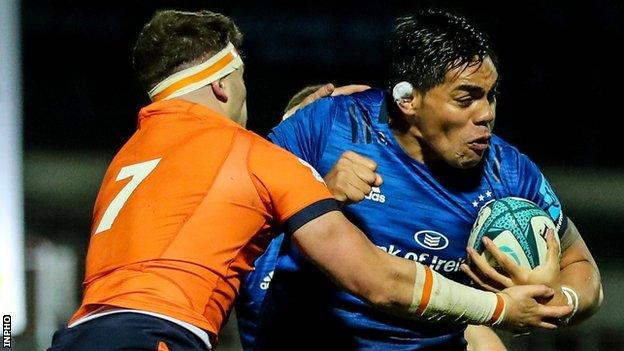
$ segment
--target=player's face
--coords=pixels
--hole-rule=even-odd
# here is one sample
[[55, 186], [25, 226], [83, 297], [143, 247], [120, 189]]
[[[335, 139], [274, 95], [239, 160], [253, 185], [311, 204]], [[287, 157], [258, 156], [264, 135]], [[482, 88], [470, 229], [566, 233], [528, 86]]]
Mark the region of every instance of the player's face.
[[498, 80], [498, 73], [491, 59], [487, 56], [481, 65], [466, 68], [462, 67], [447, 72], [445, 81], [431, 89], [424, 95], [419, 106], [416, 110], [417, 120], [417, 128], [421, 135], [420, 139], [433, 153], [436, 158], [440, 158], [453, 167], [465, 169], [476, 166], [481, 160], [489, 145], [493, 123], [495, 118], [496, 96], [496, 87]]
[[243, 65], [240, 69], [236, 70], [226, 77], [228, 89], [228, 96], [229, 114], [233, 120], [244, 127], [246, 126], [247, 118], [246, 95], [246, 86], [243, 77], [244, 67]]

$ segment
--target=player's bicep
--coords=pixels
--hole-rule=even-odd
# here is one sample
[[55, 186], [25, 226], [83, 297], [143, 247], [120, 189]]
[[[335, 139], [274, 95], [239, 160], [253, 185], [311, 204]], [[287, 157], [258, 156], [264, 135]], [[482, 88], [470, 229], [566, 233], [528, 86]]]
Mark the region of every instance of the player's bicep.
[[308, 222], [293, 233], [293, 242], [309, 260], [315, 264], [331, 278], [347, 290], [360, 296], [366, 295], [368, 290], [375, 288], [371, 286], [365, 286], [364, 281], [356, 278], [364, 275], [373, 275], [373, 271], [366, 273], [361, 270], [365, 267], [371, 270], [376, 266], [376, 261], [383, 252], [374, 246], [364, 235], [361, 231], [347, 220], [341, 212], [333, 211]]
[[561, 250], [562, 252], [560, 265], [562, 269], [571, 264], [576, 262], [585, 261], [590, 262], [597, 270], [597, 266], [594, 259], [579, 232], [577, 228], [572, 221], [568, 218], [568, 224], [565, 235], [561, 238]]

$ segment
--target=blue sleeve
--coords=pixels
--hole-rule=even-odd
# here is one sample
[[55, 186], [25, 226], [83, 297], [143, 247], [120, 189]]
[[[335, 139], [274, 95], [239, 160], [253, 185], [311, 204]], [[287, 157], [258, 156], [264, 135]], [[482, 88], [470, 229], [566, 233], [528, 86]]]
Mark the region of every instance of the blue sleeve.
[[534, 162], [533, 163], [525, 154], [519, 154], [517, 172], [518, 170], [517, 184], [518, 196], [528, 199], [539, 205], [542, 209], [548, 213], [555, 224], [560, 238], [563, 236], [567, 228], [567, 219], [563, 213], [561, 204], [550, 184]]
[[290, 117], [275, 127], [269, 135], [269, 139], [274, 143], [287, 150], [304, 160], [316, 168], [321, 158], [327, 142], [327, 138], [332, 126], [332, 117], [334, 109], [334, 98], [328, 97], [319, 100], [299, 110]]
[[239, 295], [235, 301], [238, 326], [241, 343], [244, 350], [252, 350], [254, 345], [261, 308], [263, 302], [268, 288], [273, 276], [278, 256], [279, 250], [283, 240], [284, 235], [280, 235], [273, 239], [264, 254], [257, 259], [254, 264], [255, 269], [247, 274], [242, 282]]

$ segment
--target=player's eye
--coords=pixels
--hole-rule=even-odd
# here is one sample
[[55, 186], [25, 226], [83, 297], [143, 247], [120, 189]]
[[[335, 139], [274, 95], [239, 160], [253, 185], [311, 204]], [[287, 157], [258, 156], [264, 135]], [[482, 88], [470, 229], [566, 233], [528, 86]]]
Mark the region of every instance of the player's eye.
[[497, 90], [493, 90], [489, 92], [487, 97], [490, 104], [496, 102], [496, 101], [498, 97], [499, 92]]
[[463, 107], [467, 107], [471, 105], [472, 104], [474, 100], [472, 96], [465, 96], [467, 97], [463, 97], [455, 99], [455, 100], [459, 106]]

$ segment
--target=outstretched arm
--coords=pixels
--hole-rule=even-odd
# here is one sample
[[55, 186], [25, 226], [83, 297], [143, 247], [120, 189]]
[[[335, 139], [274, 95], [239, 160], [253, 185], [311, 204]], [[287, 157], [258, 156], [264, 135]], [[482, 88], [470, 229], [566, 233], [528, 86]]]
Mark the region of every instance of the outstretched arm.
[[463, 323], [498, 325], [504, 328], [517, 331], [533, 327], [552, 329], [557, 326], [548, 322], [548, 318], [558, 318], [571, 312], [571, 306], [544, 306], [534, 300], [552, 298], [553, 290], [545, 286], [518, 286], [503, 290], [498, 294], [483, 291], [459, 284], [446, 278], [422, 264], [387, 254], [372, 244], [357, 227], [352, 224], [338, 211], [332, 211], [309, 222], [293, 232], [293, 242], [299, 246], [303, 253], [323, 271], [344, 289], [381, 309], [398, 315], [427, 320]]

